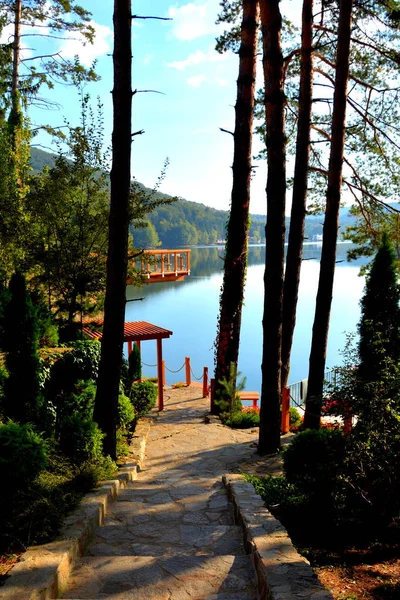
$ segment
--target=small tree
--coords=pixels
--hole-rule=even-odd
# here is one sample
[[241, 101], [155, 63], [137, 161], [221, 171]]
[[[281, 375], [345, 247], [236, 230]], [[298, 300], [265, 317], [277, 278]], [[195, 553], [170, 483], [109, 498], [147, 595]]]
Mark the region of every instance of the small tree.
[[358, 326], [360, 336], [359, 347], [359, 353], [360, 361], [358, 373], [359, 377], [366, 381], [373, 379], [378, 381], [385, 362], [389, 358], [394, 364], [398, 364], [400, 357], [400, 292], [396, 274], [395, 255], [386, 232], [382, 237], [382, 242], [373, 262], [369, 276], [366, 283], [364, 295], [360, 302], [362, 311], [360, 322]]
[[20, 273], [16, 273], [11, 278], [9, 287], [10, 299], [5, 310], [4, 333], [4, 348], [7, 352], [6, 359], [6, 365], [9, 375], [5, 383], [5, 397], [3, 405], [4, 415], [22, 424], [28, 422], [38, 422], [41, 396], [39, 382], [39, 375], [40, 365], [37, 351], [39, 334], [36, 317], [36, 312], [32, 304], [29, 293], [26, 288], [25, 277]]
[[129, 356], [129, 362], [128, 373], [130, 385], [134, 381], [141, 379], [142, 372], [141, 365], [141, 353], [138, 344], [134, 343], [131, 352]]

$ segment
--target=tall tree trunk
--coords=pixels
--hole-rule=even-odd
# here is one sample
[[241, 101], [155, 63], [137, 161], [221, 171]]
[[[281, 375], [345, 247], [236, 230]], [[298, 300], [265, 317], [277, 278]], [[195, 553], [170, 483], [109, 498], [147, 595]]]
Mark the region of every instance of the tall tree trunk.
[[12, 71], [11, 94], [11, 109], [9, 119], [12, 135], [14, 136], [15, 129], [20, 125], [21, 119], [21, 113], [19, 87], [20, 54], [21, 50], [21, 31], [22, 9], [22, 0], [15, 0], [14, 13], [14, 37], [12, 46], [13, 64]]
[[345, 133], [347, 95], [349, 67], [351, 24], [353, 0], [342, 0], [340, 4], [334, 97], [328, 181], [325, 217], [323, 232], [323, 242], [320, 266], [320, 272], [313, 329], [309, 368], [308, 388], [304, 426], [308, 428], [319, 429], [327, 346], [335, 267], [337, 238], [341, 192]]
[[263, 44], [263, 60], [265, 91], [266, 137], [268, 171], [266, 192], [267, 196], [266, 249], [266, 258], [264, 280], [265, 291], [263, 325], [263, 344], [261, 406], [259, 440], [258, 450], [260, 454], [273, 453], [279, 449], [280, 443], [281, 362], [283, 283], [284, 261], [286, 180], [286, 161], [284, 119], [285, 96], [283, 87], [284, 81], [283, 59], [281, 45], [281, 30], [282, 22], [279, 6], [279, 0], [260, 0], [261, 23]]
[[105, 434], [104, 449], [112, 458], [116, 458], [116, 423], [123, 346], [126, 294], [129, 212], [131, 141], [132, 98], [131, 72], [132, 68], [131, 29], [131, 0], [114, 0], [114, 45], [113, 62], [114, 66], [113, 113], [111, 190], [111, 199], [109, 221], [109, 242], [107, 264], [107, 273], [102, 346], [94, 414], [94, 419]]
[[313, 69], [312, 47], [313, 25], [313, 0], [303, 0], [302, 19], [302, 34], [299, 101], [299, 105], [294, 178], [291, 215], [284, 284], [283, 310], [282, 349], [282, 387], [287, 387], [290, 367], [290, 359], [294, 330], [296, 322], [296, 314], [302, 257], [306, 209], [310, 138], [310, 131], [312, 108]]
[[258, 0], [243, 0], [243, 16], [241, 28], [241, 43], [239, 51], [239, 73], [237, 83], [237, 99], [235, 109], [236, 113], [234, 137], [233, 182], [230, 214], [227, 227], [227, 238], [224, 263], [224, 276], [220, 300], [220, 310], [216, 348], [216, 364], [215, 375], [217, 396], [221, 387], [218, 383], [223, 379], [229, 379], [230, 364], [238, 362], [242, 308], [247, 260], [247, 238], [249, 227], [249, 214], [253, 124], [258, 28]]

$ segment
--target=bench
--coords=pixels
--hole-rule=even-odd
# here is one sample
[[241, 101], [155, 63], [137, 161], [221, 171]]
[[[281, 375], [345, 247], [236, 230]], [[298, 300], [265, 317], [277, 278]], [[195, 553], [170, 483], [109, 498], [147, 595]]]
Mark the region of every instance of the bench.
[[257, 408], [258, 407], [259, 397], [259, 392], [255, 391], [249, 391], [247, 392], [239, 392], [239, 396], [241, 401], [250, 401], [252, 402], [252, 406], [253, 408]]

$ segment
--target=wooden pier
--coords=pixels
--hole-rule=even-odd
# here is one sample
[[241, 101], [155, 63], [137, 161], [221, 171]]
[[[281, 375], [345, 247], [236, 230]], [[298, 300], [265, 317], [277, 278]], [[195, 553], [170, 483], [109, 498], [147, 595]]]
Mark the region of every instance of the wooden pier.
[[145, 275], [150, 283], [155, 283], [169, 281], [179, 281], [190, 275], [190, 248], [183, 250], [145, 250], [139, 259], [140, 265], [140, 269]]

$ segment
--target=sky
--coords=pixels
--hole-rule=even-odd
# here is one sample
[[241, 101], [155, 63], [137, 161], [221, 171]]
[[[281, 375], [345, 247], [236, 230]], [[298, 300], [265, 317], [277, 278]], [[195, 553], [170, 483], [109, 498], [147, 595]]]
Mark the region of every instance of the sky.
[[[133, 23], [133, 88], [139, 90], [154, 90], [161, 93], [137, 93], [133, 99], [133, 118], [132, 131], [145, 130], [145, 134], [135, 137], [132, 147], [132, 176], [150, 188], [154, 185], [167, 158], [170, 164], [160, 191], [224, 210], [229, 208], [232, 180], [233, 139], [231, 135], [221, 132], [220, 128], [233, 131], [238, 57], [231, 53], [220, 55], [215, 51], [215, 39], [222, 29], [215, 24], [219, 9], [219, 0], [176, 0], [132, 0], [133, 11], [136, 15], [167, 17], [173, 19], [169, 21], [136, 19]], [[95, 104], [98, 96], [104, 105], [105, 137], [107, 145], [111, 142], [112, 116], [111, 92], [112, 86], [112, 51], [113, 39], [112, 24], [113, 0], [80, 0], [79, 4], [91, 12], [96, 35], [94, 45], [84, 44], [81, 39], [49, 40], [47, 49], [39, 37], [26, 38], [26, 56], [55, 48], [68, 58], [78, 55], [83, 64], [89, 66], [93, 60], [97, 61], [96, 70], [101, 77], [99, 82], [89, 84], [86, 89]], [[42, 110], [34, 108], [29, 112], [33, 124], [49, 123], [54, 126], [63, 124], [65, 118], [73, 125], [79, 124], [79, 105], [77, 91], [72, 87], [59, 85], [53, 90], [42, 90], [42, 94], [57, 104], [57, 108]], [[252, 183], [251, 213], [266, 214], [265, 184], [266, 180], [266, 164], [257, 160], [256, 174]], [[297, 18], [296, 1], [285, 0], [290, 16]], [[40, 133], [33, 142], [48, 149], [50, 140]], [[255, 154], [262, 145], [255, 138], [253, 150]]]

